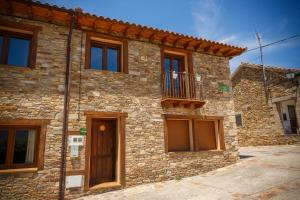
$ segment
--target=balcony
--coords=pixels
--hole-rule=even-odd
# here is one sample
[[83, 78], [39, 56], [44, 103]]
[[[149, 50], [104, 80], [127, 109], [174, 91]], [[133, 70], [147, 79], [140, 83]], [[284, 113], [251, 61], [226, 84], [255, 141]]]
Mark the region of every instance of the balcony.
[[190, 107], [194, 106], [196, 109], [201, 107], [206, 103], [203, 99], [203, 90], [201, 81], [201, 77], [199, 75], [191, 74], [184, 72], [169, 71], [162, 74], [162, 98], [161, 102], [162, 106], [167, 106], [180, 107], [178, 106]]

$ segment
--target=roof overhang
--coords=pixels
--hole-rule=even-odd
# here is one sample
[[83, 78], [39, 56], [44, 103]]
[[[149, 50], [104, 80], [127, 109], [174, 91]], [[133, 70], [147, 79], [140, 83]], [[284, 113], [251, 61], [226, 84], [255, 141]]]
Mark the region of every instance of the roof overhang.
[[89, 14], [83, 12], [79, 9], [72, 10], [47, 4], [42, 4], [38, 2], [15, 0], [0, 0], [0, 14], [5, 15], [14, 16], [28, 19], [41, 21], [65, 26], [69, 26], [73, 13], [76, 18], [76, 26], [75, 28], [88, 31], [100, 32], [106, 34], [110, 34], [131, 39], [146, 41], [172, 47], [183, 48], [189, 50], [194, 51], [231, 58], [241, 54], [247, 49], [213, 41], [181, 34], [154, 28], [121, 21], [117, 20]]

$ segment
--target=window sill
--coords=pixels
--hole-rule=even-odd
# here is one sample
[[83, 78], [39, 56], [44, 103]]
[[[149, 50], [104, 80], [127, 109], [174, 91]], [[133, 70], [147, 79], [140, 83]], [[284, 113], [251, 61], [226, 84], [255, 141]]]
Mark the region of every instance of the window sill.
[[37, 172], [38, 170], [38, 168], [20, 168], [18, 169], [1, 169], [0, 171], [0, 175], [3, 174], [8, 174], [23, 173], [28, 173]]
[[121, 188], [121, 184], [117, 182], [105, 182], [107, 183], [103, 183], [90, 187], [89, 190], [94, 191], [105, 189]]
[[0, 67], [13, 69], [30, 70], [32, 69], [32, 67], [24, 66], [20, 66], [10, 65], [0, 64]]

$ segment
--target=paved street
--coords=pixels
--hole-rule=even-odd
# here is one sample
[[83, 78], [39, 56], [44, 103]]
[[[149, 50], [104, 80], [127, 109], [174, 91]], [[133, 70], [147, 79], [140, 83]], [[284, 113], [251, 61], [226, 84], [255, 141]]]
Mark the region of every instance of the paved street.
[[83, 198], [81, 199], [97, 200], [95, 199], [107, 200], [172, 200], [196, 200], [205, 199], [209, 200], [220, 199], [270, 199], [279, 200], [300, 199], [300, 146], [290, 145], [292, 146], [249, 147], [240, 149], [241, 159], [239, 163], [201, 175], [167, 182], [143, 185], [126, 189]]

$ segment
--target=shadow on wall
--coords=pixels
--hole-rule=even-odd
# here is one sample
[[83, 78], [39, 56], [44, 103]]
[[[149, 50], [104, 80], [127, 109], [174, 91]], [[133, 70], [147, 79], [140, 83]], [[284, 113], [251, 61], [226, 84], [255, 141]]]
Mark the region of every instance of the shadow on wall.
[[239, 155], [240, 159], [245, 159], [253, 157], [254, 157], [256, 156], [246, 155], [240, 155], [240, 157]]

